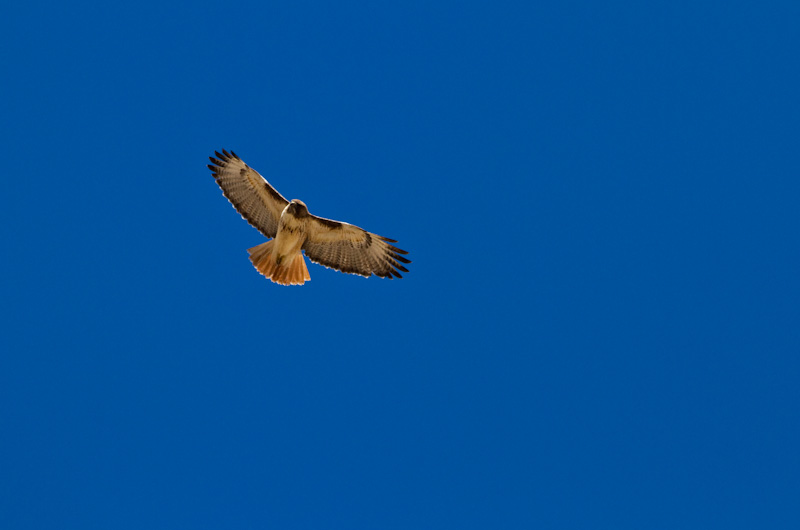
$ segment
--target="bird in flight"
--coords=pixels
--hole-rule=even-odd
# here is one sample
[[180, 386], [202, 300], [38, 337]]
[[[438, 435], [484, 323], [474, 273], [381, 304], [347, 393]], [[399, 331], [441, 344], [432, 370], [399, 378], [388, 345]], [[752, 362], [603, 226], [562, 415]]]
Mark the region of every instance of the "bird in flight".
[[396, 241], [371, 233], [351, 224], [318, 217], [309, 213], [305, 203], [296, 199], [288, 201], [257, 172], [251, 168], [234, 153], [223, 150], [208, 158], [213, 163], [208, 166], [224, 195], [245, 220], [271, 240], [248, 249], [250, 260], [258, 271], [273, 282], [283, 285], [301, 285], [310, 278], [302, 252], [313, 262], [347, 273], [368, 277], [372, 275], [387, 278], [402, 278], [400, 272], [409, 272], [402, 264], [412, 263], [403, 256], [409, 253], [392, 245]]

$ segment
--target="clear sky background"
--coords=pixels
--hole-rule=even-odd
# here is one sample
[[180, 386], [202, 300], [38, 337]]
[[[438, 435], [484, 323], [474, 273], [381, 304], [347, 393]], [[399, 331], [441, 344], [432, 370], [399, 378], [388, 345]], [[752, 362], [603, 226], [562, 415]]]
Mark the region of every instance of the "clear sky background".
[[[332, 2], [168, 3], [143, 1], [116, 3], [12, 2], [4, 7], [0, 50], [2, 297], [0, 376], [0, 527], [11, 529], [556, 528], [667, 529], [800, 527], [800, 245], [798, 213], [800, 178], [800, 2]], [[349, 222], [397, 240], [413, 261], [404, 280], [363, 279], [309, 264], [312, 281], [299, 289], [273, 285], [254, 271], [245, 249], [265, 241], [225, 200], [206, 167], [208, 155], [222, 148], [234, 150], [288, 198], [304, 199], [312, 213]]]

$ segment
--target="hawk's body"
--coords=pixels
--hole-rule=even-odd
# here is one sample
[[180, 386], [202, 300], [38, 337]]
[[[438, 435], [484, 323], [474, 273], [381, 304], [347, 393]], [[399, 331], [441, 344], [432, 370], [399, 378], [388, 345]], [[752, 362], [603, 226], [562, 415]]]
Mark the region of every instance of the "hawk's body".
[[398, 271], [409, 272], [402, 264], [411, 262], [402, 256], [408, 253], [390, 244], [396, 241], [367, 232], [356, 226], [315, 216], [309, 213], [305, 204], [298, 200], [286, 201], [268, 182], [233, 153], [223, 150], [222, 154], [215, 152], [217, 158], [209, 157], [213, 164], [208, 166], [225, 195], [241, 215], [252, 225], [272, 240], [249, 249], [250, 258], [257, 270], [274, 282], [284, 285], [299, 285], [310, 279], [302, 251], [314, 262], [345, 272], [368, 277], [373, 274], [387, 278], [402, 277]]

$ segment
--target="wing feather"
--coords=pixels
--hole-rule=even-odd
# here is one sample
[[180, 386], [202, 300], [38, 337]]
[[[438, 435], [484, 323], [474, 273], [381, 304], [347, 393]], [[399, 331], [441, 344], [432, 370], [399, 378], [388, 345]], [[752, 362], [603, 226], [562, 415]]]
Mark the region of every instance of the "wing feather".
[[235, 153], [224, 150], [220, 153], [215, 151], [216, 158], [209, 157], [211, 162], [208, 166], [225, 196], [244, 219], [266, 236], [271, 238], [276, 236], [278, 225], [282, 211], [288, 205], [288, 201], [269, 184], [261, 175], [246, 164]]
[[307, 238], [302, 248], [309, 259], [318, 264], [344, 272], [368, 277], [373, 274], [385, 278], [402, 277], [399, 271], [409, 272], [401, 263], [407, 264], [412, 262], [403, 256], [408, 253], [390, 244], [397, 242], [369, 232], [350, 224], [310, 215], [306, 226]]

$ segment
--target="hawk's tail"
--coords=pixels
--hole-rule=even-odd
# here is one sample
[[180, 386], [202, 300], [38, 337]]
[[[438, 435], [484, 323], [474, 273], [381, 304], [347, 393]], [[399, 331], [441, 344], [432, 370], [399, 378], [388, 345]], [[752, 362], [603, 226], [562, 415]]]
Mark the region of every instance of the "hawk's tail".
[[287, 259], [280, 265], [277, 264], [272, 253], [273, 249], [274, 240], [271, 240], [249, 249], [250, 260], [258, 271], [273, 282], [283, 285], [301, 285], [306, 281], [310, 280], [310, 276], [303, 256], [300, 251], [292, 257]]

